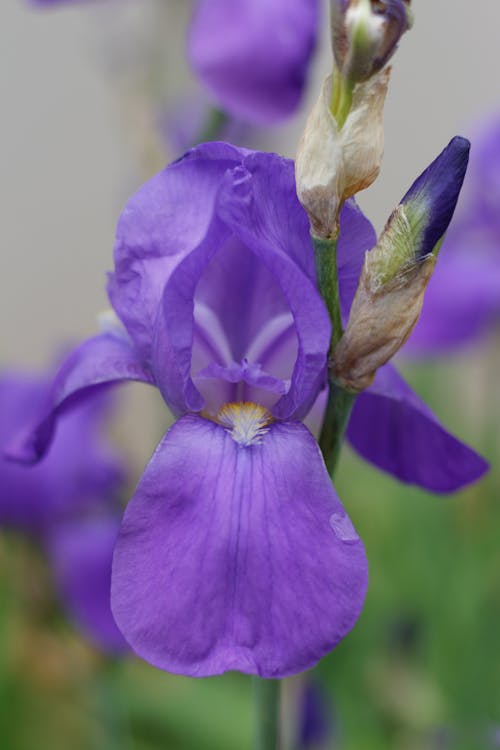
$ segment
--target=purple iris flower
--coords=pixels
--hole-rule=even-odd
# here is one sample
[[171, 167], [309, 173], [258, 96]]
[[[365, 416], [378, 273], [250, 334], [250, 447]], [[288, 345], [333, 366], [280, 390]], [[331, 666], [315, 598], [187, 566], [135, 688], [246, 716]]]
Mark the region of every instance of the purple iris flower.
[[[112, 383], [135, 380], [155, 385], [178, 418], [159, 444], [126, 511], [114, 556], [112, 602], [115, 619], [136, 653], [165, 670], [201, 677], [233, 669], [268, 677], [281, 677], [311, 667], [352, 628], [361, 610], [368, 581], [364, 548], [332, 487], [315, 439], [301, 422], [324, 388], [331, 325], [318, 292], [307, 218], [296, 197], [293, 163], [275, 155], [247, 151], [220, 142], [199, 146], [144, 185], [126, 206], [118, 223], [114, 272], [109, 276], [108, 295], [122, 325], [86, 341], [67, 358], [53, 383], [51, 403], [40, 423], [18, 451], [18, 456], [32, 461], [47, 448], [57, 418], [72, 402]], [[350, 428], [351, 443], [369, 460], [406, 481], [447, 492], [475, 479], [486, 469], [482, 458], [447, 433], [391, 366], [386, 366], [355, 407]], [[342, 309], [347, 317], [366, 249], [375, 244], [375, 233], [352, 200], [342, 210], [339, 255]]]
[[122, 463], [98, 433], [109, 410], [108, 400], [99, 395], [83, 401], [69, 413], [61, 417], [58, 431], [48, 454], [35, 466], [21, 466], [6, 459], [2, 454], [17, 433], [36, 418], [47, 397], [48, 384], [40, 378], [22, 373], [3, 373], [0, 377], [0, 526], [27, 533], [47, 551], [64, 604], [72, 613], [81, 630], [105, 651], [123, 650], [126, 645], [112, 617], [110, 603], [111, 560], [117, 532], [117, 522], [111, 507], [114, 495], [124, 479]]
[[474, 342], [494, 326], [500, 316], [500, 119], [498, 115], [484, 123], [473, 138], [469, 167], [455, 217], [441, 249], [436, 271], [429, 285], [421, 317], [403, 353], [411, 355], [433, 355], [456, 350]]
[[298, 108], [306, 80], [308, 66], [314, 49], [319, 27], [320, 7], [319, 0], [198, 0], [188, 34], [188, 56], [197, 75], [221, 107], [237, 117], [252, 123], [265, 124], [281, 120], [292, 114]]

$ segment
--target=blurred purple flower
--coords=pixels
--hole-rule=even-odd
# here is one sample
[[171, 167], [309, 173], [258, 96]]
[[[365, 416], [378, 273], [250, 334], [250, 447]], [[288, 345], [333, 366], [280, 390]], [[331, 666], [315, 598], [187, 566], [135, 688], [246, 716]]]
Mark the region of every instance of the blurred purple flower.
[[59, 430], [50, 452], [38, 465], [26, 468], [4, 458], [2, 453], [19, 431], [28, 427], [43, 407], [48, 394], [49, 381], [26, 373], [0, 373], [0, 525], [41, 536], [55, 524], [100, 506], [107, 501], [123, 479], [123, 469], [118, 457], [105, 442], [99, 432], [108, 411], [108, 404], [102, 397], [85, 400], [70, 413], [61, 416]]
[[437, 355], [462, 348], [475, 342], [500, 320], [500, 117], [496, 116], [484, 123], [473, 138], [469, 167], [455, 217], [441, 249], [436, 271], [429, 285], [422, 315], [403, 353], [410, 355]]
[[[108, 294], [122, 324], [81, 344], [66, 360], [52, 385], [52, 405], [17, 455], [29, 461], [38, 458], [48, 446], [57, 413], [74, 400], [112, 383], [135, 380], [158, 386], [170, 410], [180, 417], [158, 446], [127, 509], [115, 552], [112, 592], [113, 610], [120, 628], [138, 654], [160, 668], [200, 677], [233, 669], [275, 678], [305, 669], [334, 647], [354, 624], [362, 606], [367, 585], [364, 549], [331, 485], [315, 440], [301, 422], [324, 386], [331, 324], [318, 292], [307, 218], [296, 198], [293, 163], [278, 156], [239, 149], [221, 142], [199, 146], [144, 185], [126, 206], [118, 223], [114, 271], [109, 277]], [[354, 446], [367, 458], [406, 481], [446, 492], [476, 479], [486, 469], [482, 458], [447, 433], [391, 366], [386, 366], [355, 407], [349, 434]], [[351, 200], [342, 211], [339, 253], [342, 311], [347, 317], [366, 249], [376, 244], [373, 229]]]
[[198, 0], [188, 36], [188, 55], [194, 70], [220, 106], [232, 115], [252, 123], [263, 124], [281, 120], [292, 114], [298, 108], [306, 80], [308, 67], [319, 30], [320, 0]]
[[[43, 407], [48, 391], [48, 382], [27, 373], [3, 373], [0, 377], [0, 525], [27, 533], [38, 541], [49, 554], [64, 603], [72, 611], [80, 628], [104, 650], [123, 650], [125, 643], [113, 620], [110, 607], [111, 562], [117, 526], [112, 505], [114, 496], [124, 477], [122, 463], [99, 434], [109, 410], [109, 400], [100, 395], [84, 400], [70, 412], [61, 416], [59, 428], [49, 453], [36, 466], [21, 466], [2, 457], [3, 451], [17, 433], [33, 420]], [[83, 517], [93, 517], [91, 525]]]
[[312, 678], [306, 678], [302, 693], [300, 706], [298, 739], [297, 746], [298, 750], [312, 750], [329, 746], [334, 735], [334, 720], [332, 708], [327, 705], [327, 697], [318, 684]]
[[[309, 66], [319, 31], [320, 11], [320, 0], [197, 0], [188, 32], [187, 53], [194, 72], [212, 96], [217, 105], [233, 117], [254, 124], [269, 124], [285, 119], [296, 111], [301, 101]], [[33, 5], [44, 6], [84, 3], [86, 0], [29, 0]]]
[[98, 648], [111, 653], [120, 653], [129, 649], [113, 618], [110, 602], [112, 558], [120, 524], [119, 518], [112, 515], [105, 515], [84, 520], [80, 519], [60, 525], [48, 537], [47, 548], [54, 577], [66, 609], [76, 624]]

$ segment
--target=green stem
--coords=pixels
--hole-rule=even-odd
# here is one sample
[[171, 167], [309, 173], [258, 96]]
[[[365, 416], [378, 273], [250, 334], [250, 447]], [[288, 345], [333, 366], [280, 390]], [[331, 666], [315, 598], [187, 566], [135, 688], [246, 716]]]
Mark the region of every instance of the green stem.
[[252, 679], [254, 698], [254, 702], [257, 725], [254, 746], [255, 750], [278, 750], [279, 746], [280, 692], [281, 684], [279, 680], [262, 679], [254, 676]]
[[323, 424], [320, 436], [319, 443], [327, 468], [331, 477], [334, 475], [340, 455], [346, 428], [357, 394], [346, 391], [337, 384], [330, 381], [327, 406], [325, 412]]
[[209, 112], [207, 118], [199, 135], [197, 143], [201, 143], [218, 140], [220, 137], [224, 127], [225, 127], [229, 120], [228, 114], [222, 110], [213, 107]]
[[337, 238], [321, 238], [312, 236], [314, 251], [316, 269], [320, 294], [324, 299], [330, 318], [332, 325], [332, 333], [330, 347], [330, 356], [343, 333], [340, 306], [340, 302], [337, 267]]
[[[343, 389], [329, 377], [329, 385], [328, 400], [319, 441], [320, 448], [329, 472], [332, 477], [337, 466], [348, 421], [357, 395]], [[343, 333], [340, 304], [337, 263], [337, 238], [324, 239], [312, 236], [319, 288], [328, 310], [332, 326], [332, 332], [330, 346], [330, 357], [333, 357], [335, 348]]]

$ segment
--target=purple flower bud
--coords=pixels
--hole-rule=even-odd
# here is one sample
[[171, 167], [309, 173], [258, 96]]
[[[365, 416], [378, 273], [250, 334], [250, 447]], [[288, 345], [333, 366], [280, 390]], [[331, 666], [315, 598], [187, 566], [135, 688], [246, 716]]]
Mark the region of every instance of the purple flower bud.
[[386, 65], [394, 53], [401, 37], [411, 27], [410, 0], [331, 0], [332, 45], [336, 63], [344, 78], [352, 84], [368, 80]]
[[457, 136], [452, 139], [448, 145], [441, 153], [417, 179], [402, 199], [401, 205], [411, 226], [416, 256], [420, 259], [434, 251], [442, 239], [452, 218], [464, 179], [469, 159], [470, 143], [467, 139]]
[[421, 317], [405, 349], [406, 356], [438, 356], [472, 345], [495, 326], [500, 317], [500, 122], [498, 114], [493, 114], [473, 128], [471, 156], [457, 211], [439, 254], [439, 263], [428, 290]]
[[367, 254], [346, 330], [334, 353], [336, 380], [349, 390], [360, 391], [372, 382], [377, 370], [387, 362], [405, 343], [419, 318], [426, 289], [434, 270], [438, 250], [455, 208], [466, 171], [470, 144], [466, 139], [457, 136], [418, 178], [392, 214], [376, 246]]

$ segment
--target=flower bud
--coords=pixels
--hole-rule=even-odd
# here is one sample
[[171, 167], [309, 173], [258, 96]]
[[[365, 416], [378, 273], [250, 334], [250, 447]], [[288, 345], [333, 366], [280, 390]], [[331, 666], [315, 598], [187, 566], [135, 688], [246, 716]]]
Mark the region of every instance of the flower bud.
[[394, 53], [401, 37], [411, 26], [410, 0], [331, 0], [332, 47], [336, 64], [341, 74], [351, 85], [367, 80], [385, 66]]
[[319, 98], [309, 116], [299, 145], [295, 167], [298, 197], [309, 216], [313, 235], [324, 238], [335, 236], [340, 208], [346, 199], [372, 184], [378, 175], [383, 153], [383, 138], [382, 115], [391, 70], [387, 68], [365, 83], [355, 86], [351, 109], [344, 125], [340, 130], [330, 108], [332, 79], [328, 77], [325, 81]]
[[456, 137], [415, 182], [392, 214], [376, 246], [365, 255], [365, 260], [351, 310], [347, 328], [333, 354], [333, 374], [336, 381], [347, 390], [361, 391], [370, 385], [378, 368], [387, 362], [406, 342], [420, 315], [426, 288], [434, 269], [440, 245], [453, 214], [466, 171], [470, 144], [466, 139]]

